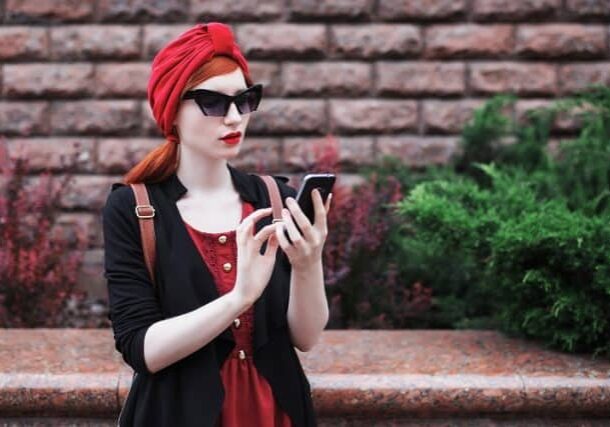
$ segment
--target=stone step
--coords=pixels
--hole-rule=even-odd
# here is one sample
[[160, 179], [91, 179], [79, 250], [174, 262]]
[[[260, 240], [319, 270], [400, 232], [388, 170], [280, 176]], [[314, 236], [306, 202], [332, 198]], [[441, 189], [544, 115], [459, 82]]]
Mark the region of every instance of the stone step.
[[[610, 425], [610, 361], [549, 350], [531, 341], [507, 337], [496, 331], [468, 330], [326, 330], [316, 348], [306, 353], [297, 352], [312, 386], [314, 404], [322, 426], [352, 425], [459, 426], [463, 425], [534, 426], [561, 425]], [[2, 329], [0, 333], [0, 421], [9, 426], [14, 421], [44, 417], [61, 422], [62, 416], [81, 417], [86, 425], [103, 425], [117, 416], [131, 385], [132, 372], [115, 349], [111, 329]], [[94, 424], [97, 417], [103, 424]], [[70, 423], [77, 426], [75, 417]]]
[[[594, 420], [581, 418], [567, 419], [539, 418], [514, 420], [494, 417], [461, 419], [453, 418], [429, 419], [382, 419], [376, 420], [347, 418], [347, 417], [331, 419], [320, 417], [318, 427], [385, 427], [389, 426], [396, 427], [519, 427], [604, 427], [610, 426], [610, 418]], [[84, 418], [40, 418], [0, 418], [0, 425], [4, 427], [38, 427], [42, 426], [65, 427], [116, 427], [116, 420], [111, 418], [88, 419]]]

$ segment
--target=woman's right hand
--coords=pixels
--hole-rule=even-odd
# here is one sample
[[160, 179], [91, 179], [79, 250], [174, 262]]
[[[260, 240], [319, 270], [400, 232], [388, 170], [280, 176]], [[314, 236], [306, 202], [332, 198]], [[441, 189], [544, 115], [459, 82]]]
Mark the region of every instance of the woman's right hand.
[[[263, 227], [255, 236], [253, 232], [255, 223], [264, 217], [272, 213], [272, 207], [257, 209], [242, 220], [236, 230], [237, 260], [236, 282], [233, 290], [251, 306], [262, 294], [270, 279], [275, 264], [276, 254], [279, 244], [275, 235], [275, 229], [281, 222], [273, 223]], [[268, 240], [264, 255], [260, 254], [261, 247], [266, 240]]]

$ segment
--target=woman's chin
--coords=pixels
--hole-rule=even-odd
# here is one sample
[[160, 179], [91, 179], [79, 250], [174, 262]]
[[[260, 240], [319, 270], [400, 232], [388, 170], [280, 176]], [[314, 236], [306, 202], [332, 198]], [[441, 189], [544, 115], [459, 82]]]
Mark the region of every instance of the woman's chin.
[[237, 156], [239, 154], [240, 150], [240, 144], [239, 144], [235, 146], [227, 146], [224, 151], [226, 157], [233, 158]]

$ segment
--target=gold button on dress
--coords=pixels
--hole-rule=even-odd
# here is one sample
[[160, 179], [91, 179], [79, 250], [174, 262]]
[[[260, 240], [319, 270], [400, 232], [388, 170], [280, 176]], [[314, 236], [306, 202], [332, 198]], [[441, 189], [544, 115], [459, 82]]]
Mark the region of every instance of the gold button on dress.
[[227, 262], [223, 264], [223, 267], [224, 271], [229, 272], [232, 268], [232, 264], [229, 262]]
[[238, 354], [240, 359], [243, 360], [246, 358], [246, 355], [244, 350], [239, 350], [239, 353]]
[[239, 328], [240, 324], [241, 323], [239, 318], [235, 318], [237, 319], [234, 319], [234, 324], [235, 328]]
[[225, 244], [227, 240], [227, 236], [225, 235], [220, 235], [218, 239], [219, 243], [224, 244]]

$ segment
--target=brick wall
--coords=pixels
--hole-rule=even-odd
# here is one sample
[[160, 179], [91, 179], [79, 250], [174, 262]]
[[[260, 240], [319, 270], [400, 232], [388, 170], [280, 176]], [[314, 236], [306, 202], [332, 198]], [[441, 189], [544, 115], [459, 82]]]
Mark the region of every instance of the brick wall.
[[[147, 152], [162, 141], [148, 110], [146, 87], [151, 59], [161, 46], [197, 21], [219, 20], [230, 24], [249, 62], [255, 79], [264, 84], [266, 97], [250, 123], [243, 152], [236, 164], [248, 169], [259, 163], [269, 170], [288, 174], [301, 171], [300, 158], [308, 143], [330, 133], [338, 137], [342, 148], [341, 161], [346, 175], [386, 154], [398, 155], [410, 166], [446, 162], [457, 149], [459, 131], [476, 106], [495, 93], [512, 92], [521, 96], [513, 112], [519, 117], [525, 109], [574, 92], [590, 83], [610, 83], [610, 0], [341, 0], [318, 2], [303, 0], [257, 0], [224, 1], [184, 0], [150, 1], [0, 0], [0, 133], [8, 138], [12, 151], [22, 147], [37, 168], [50, 167], [60, 173], [66, 166], [66, 156], [78, 152], [76, 184], [64, 197], [64, 224], [85, 223], [91, 228], [91, 247], [83, 274], [94, 294], [106, 295], [100, 275], [102, 254], [98, 215], [110, 185]], [[559, 119], [554, 127], [558, 135], [575, 131], [576, 122]]]

